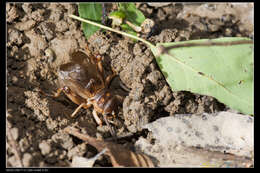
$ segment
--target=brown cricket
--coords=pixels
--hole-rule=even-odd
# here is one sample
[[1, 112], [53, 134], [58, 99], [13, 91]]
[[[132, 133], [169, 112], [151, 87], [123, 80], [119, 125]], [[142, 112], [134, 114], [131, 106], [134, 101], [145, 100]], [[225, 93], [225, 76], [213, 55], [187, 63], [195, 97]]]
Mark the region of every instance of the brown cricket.
[[115, 137], [115, 133], [109, 124], [107, 118], [108, 115], [113, 115], [115, 118], [115, 113], [119, 105], [119, 99], [114, 95], [109, 87], [112, 80], [116, 74], [112, 68], [113, 73], [105, 78], [105, 76], [102, 64], [102, 57], [99, 55], [93, 55], [86, 45], [86, 54], [81, 51], [77, 51], [71, 54], [71, 62], [61, 65], [58, 70], [58, 80], [60, 87], [54, 95], [54, 97], [58, 97], [63, 91], [71, 101], [72, 100], [75, 104], [79, 105], [76, 109], [72, 114], [71, 117], [74, 117], [75, 115], [82, 107], [86, 109], [90, 108], [92, 106], [94, 107], [93, 111], [93, 115], [98, 125], [102, 125], [102, 122], [99, 118], [97, 113], [102, 114], [107, 125], [109, 126], [110, 132]]

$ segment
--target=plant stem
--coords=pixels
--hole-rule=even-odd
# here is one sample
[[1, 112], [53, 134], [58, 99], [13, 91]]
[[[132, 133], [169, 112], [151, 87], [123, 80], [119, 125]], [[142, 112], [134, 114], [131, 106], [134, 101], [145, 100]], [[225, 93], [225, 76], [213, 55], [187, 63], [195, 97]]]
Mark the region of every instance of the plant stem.
[[118, 33], [131, 38], [138, 40], [148, 45], [150, 48], [155, 47], [153, 44], [143, 39], [138, 37], [124, 32], [108, 27], [101, 24], [95, 23], [97, 22], [90, 21], [86, 19], [84, 19], [74, 15], [69, 15], [69, 17], [73, 18], [80, 21], [93, 25], [94, 25], [101, 28], [114, 32]]

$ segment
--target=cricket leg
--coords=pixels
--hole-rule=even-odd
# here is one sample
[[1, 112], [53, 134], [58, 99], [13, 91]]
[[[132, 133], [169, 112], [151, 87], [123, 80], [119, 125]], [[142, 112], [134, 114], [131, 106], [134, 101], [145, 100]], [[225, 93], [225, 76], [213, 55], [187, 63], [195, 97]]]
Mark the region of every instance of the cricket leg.
[[92, 104], [86, 103], [81, 103], [75, 110], [71, 115], [72, 119], [74, 117], [79, 110], [83, 107], [86, 109], [90, 107], [91, 105], [92, 107]]
[[114, 72], [110, 75], [108, 76], [107, 77], [105, 81], [105, 86], [108, 87], [110, 86], [111, 82], [117, 74], [115, 70], [112, 68], [112, 72]]
[[75, 110], [71, 115], [72, 119], [76, 114], [85, 104], [86, 103], [81, 103]]
[[55, 98], [60, 96], [61, 92], [65, 91], [64, 90], [63, 86], [62, 88], [58, 88], [56, 92], [57, 93], [54, 93], [53, 97], [55, 97]]
[[102, 59], [104, 59], [100, 56], [102, 55], [96, 55], [96, 63], [97, 69], [99, 73], [99, 77], [100, 76], [102, 80], [104, 85], [105, 85], [105, 75], [102, 63]]
[[58, 89], [57, 90], [56, 92], [52, 94], [48, 94], [41, 90], [40, 89], [40, 93], [46, 96], [51, 97], [55, 97], [55, 98], [59, 97], [61, 93], [64, 89], [63, 87]]
[[116, 140], [117, 136], [116, 138], [116, 134], [114, 130], [111, 126], [107, 119], [107, 114], [103, 114], [103, 117], [106, 123], [106, 124], [109, 128], [110, 134], [112, 135], [115, 140]]
[[102, 122], [100, 118], [98, 116], [96, 111], [94, 109], [92, 113], [95, 120], [99, 126], [102, 126]]

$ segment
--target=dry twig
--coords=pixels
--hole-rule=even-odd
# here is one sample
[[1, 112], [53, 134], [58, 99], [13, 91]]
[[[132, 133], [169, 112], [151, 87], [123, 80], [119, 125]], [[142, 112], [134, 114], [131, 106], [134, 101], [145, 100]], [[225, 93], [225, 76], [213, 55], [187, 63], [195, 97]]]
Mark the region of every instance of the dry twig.
[[113, 166], [116, 167], [154, 167], [153, 163], [147, 155], [139, 153], [136, 153], [126, 149], [121, 145], [110, 142], [107, 142], [99, 140], [90, 136], [89, 135], [80, 133], [78, 129], [72, 127], [68, 127], [64, 129], [65, 132], [77, 137], [82, 140], [87, 142], [91, 145], [92, 145], [100, 152], [105, 148], [107, 148], [106, 154], [110, 157]]

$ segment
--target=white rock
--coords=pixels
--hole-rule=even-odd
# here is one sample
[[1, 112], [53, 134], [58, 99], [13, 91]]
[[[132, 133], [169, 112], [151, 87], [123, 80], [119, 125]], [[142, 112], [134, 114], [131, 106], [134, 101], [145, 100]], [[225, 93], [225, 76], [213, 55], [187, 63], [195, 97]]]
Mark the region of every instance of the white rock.
[[135, 144], [136, 149], [155, 158], [158, 167], [247, 167], [244, 165], [253, 165], [252, 160], [240, 159], [245, 157], [240, 157], [234, 156], [233, 159], [236, 158], [236, 162], [222, 152], [231, 153], [240, 156], [247, 156], [252, 158], [253, 148], [253, 126], [254, 118], [250, 116], [226, 112], [220, 112], [215, 114], [187, 115], [176, 115], [173, 117], [164, 117], [144, 126], [143, 128], [147, 128], [152, 134], [153, 138], [155, 138], [154, 144], [150, 144], [148, 140], [141, 137]]
[[186, 115], [182, 114], [171, 117], [160, 118], [154, 122], [148, 124], [143, 128], [148, 128], [153, 134], [154, 138], [162, 144], [166, 145], [170, 143], [173, 144], [180, 144], [184, 145], [188, 147], [201, 147], [213, 151], [217, 151], [235, 154], [235, 155], [242, 156], [252, 157], [253, 150], [254, 146], [254, 135], [253, 126], [254, 118], [248, 115], [237, 114], [228, 112], [221, 112], [214, 114], [209, 114], [205, 113], [202, 115]]

